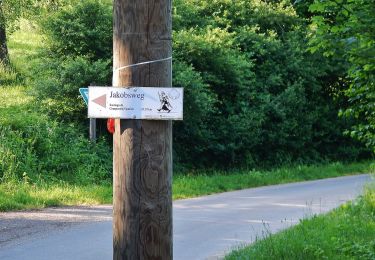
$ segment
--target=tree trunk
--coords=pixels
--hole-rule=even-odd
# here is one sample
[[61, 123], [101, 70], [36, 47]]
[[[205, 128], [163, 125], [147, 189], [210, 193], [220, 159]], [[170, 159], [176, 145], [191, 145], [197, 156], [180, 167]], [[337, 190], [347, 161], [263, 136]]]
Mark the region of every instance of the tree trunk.
[[0, 0], [0, 63], [7, 65], [9, 64], [9, 60], [7, 44], [6, 32], [5, 19], [2, 9], [1, 4], [2, 4]]

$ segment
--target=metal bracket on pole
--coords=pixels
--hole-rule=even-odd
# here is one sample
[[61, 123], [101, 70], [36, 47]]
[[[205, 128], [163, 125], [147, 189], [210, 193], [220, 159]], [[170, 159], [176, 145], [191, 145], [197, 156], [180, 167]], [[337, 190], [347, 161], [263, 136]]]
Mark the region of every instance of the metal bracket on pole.
[[90, 118], [90, 122], [89, 133], [90, 139], [92, 142], [96, 142], [96, 118]]
[[[96, 142], [96, 118], [90, 118], [89, 135], [90, 139], [92, 142]], [[90, 86], [95, 86], [95, 83], [91, 83]]]

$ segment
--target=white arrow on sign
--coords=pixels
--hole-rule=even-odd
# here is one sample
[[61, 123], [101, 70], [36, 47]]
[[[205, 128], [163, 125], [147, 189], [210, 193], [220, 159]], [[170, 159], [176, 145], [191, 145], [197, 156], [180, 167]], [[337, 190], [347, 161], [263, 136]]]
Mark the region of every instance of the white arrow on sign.
[[106, 104], [107, 94], [105, 94], [92, 100], [92, 102], [93, 102], [105, 108], [106, 108]]

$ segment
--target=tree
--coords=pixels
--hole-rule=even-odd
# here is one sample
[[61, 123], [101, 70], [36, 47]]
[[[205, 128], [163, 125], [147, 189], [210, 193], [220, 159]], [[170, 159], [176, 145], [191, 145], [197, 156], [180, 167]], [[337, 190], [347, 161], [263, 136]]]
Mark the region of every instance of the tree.
[[372, 0], [316, 0], [310, 7], [310, 10], [316, 14], [312, 19], [313, 28], [315, 28], [315, 32], [310, 42], [312, 51], [323, 50], [326, 56], [342, 56], [342, 62], [347, 62], [347, 85], [344, 92], [348, 98], [349, 106], [341, 111], [342, 115], [356, 118], [359, 122], [352, 129], [347, 131], [351, 136], [358, 139], [375, 150], [375, 2]]
[[30, 17], [30, 15], [34, 15], [39, 13], [44, 10], [48, 10], [53, 9], [64, 3], [69, 0], [0, 0], [0, 63], [7, 65], [9, 64], [9, 60], [7, 42], [7, 31], [13, 31], [17, 26], [17, 21], [22, 17]]
[[[318, 53], [312, 54], [307, 49], [306, 38], [309, 31], [305, 17], [301, 19], [290, 5], [280, 5], [254, 0], [229, 1], [225, 0], [174, 0], [173, 35], [173, 87], [184, 87], [184, 121], [174, 123], [174, 161], [185, 167], [219, 166], [252, 167], [259, 165], [275, 165], [289, 162], [316, 161], [321, 159], [346, 160], [358, 158], [363, 148], [355, 141], [343, 136], [343, 131], [350, 127], [347, 121], [337, 117], [339, 104], [333, 101], [327, 86], [343, 74], [344, 69]], [[85, 114], [84, 104], [78, 101], [78, 88], [93, 82], [106, 85], [111, 84], [112, 8], [107, 1], [95, 0], [86, 0], [60, 9], [55, 13], [47, 16], [39, 25], [46, 38], [45, 56], [35, 69], [34, 92], [43, 107], [55, 118], [80, 124]]]
[[5, 20], [3, 8], [3, 1], [0, 1], [0, 64], [2, 63], [6, 65], [9, 63], [8, 50], [7, 46], [6, 31]]

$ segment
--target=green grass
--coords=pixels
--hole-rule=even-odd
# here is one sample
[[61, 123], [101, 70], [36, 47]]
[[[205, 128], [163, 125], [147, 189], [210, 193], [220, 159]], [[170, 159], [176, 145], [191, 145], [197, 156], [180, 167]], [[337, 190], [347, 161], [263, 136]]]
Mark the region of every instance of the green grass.
[[[314, 179], [315, 173], [319, 178], [339, 176], [356, 173], [366, 172], [370, 172], [370, 162], [348, 164], [335, 163], [318, 166], [301, 166], [286, 168], [270, 171], [265, 171], [219, 172], [209, 175], [203, 175], [196, 172], [194, 176], [175, 174], [173, 182], [173, 199], [177, 199], [188, 198], [232, 190], [303, 180], [310, 180]], [[30, 182], [26, 175], [22, 181], [12, 181], [0, 184], [0, 211], [4, 211], [64, 205], [87, 205], [108, 204], [112, 204], [112, 185], [109, 183], [104, 183], [100, 185], [77, 185], [64, 182], [52, 183], [40, 181], [35, 183]]]
[[9, 53], [12, 65], [12, 67], [16, 70], [18, 75], [22, 75], [26, 79], [29, 75], [30, 77], [31, 69], [36, 63], [40, 62], [39, 52], [43, 49], [44, 45], [44, 40], [40, 33], [37, 33], [37, 29], [34, 25], [29, 22], [25, 20], [21, 20], [20, 24], [21, 30], [16, 31], [10, 35], [8, 43]]
[[281, 232], [274, 235], [269, 235], [264, 239], [256, 241], [254, 244], [248, 247], [234, 251], [224, 259], [226, 260], [239, 259], [256, 259], [279, 260], [284, 259], [290, 260], [299, 259], [303, 260], [316, 259], [344, 260], [348, 259], [375, 260], [375, 185], [367, 190], [363, 196], [353, 203], [348, 203], [341, 207], [325, 215], [315, 216], [313, 218], [303, 220], [296, 226]]
[[22, 28], [22, 30], [18, 30], [10, 35], [8, 35], [8, 47], [11, 63], [11, 67], [6, 68], [0, 63], [0, 87], [11, 87], [20, 86], [24, 85], [24, 81], [32, 75], [32, 69], [40, 60], [38, 55], [43, 48], [43, 40], [40, 34], [36, 33], [36, 28], [27, 21], [21, 19], [20, 25]]
[[17, 85], [4, 87], [0, 86], [0, 126], [11, 126], [16, 129], [23, 129], [37, 124], [41, 122], [48, 121], [47, 116], [40, 113], [34, 107], [34, 102], [33, 98], [29, 95], [26, 87]]
[[50, 206], [75, 205], [87, 205], [110, 204], [112, 201], [112, 189], [111, 185], [98, 185], [82, 186], [63, 183], [59, 184], [52, 184], [48, 183], [40, 184], [16, 183], [4, 183], [0, 185], [0, 212], [14, 210], [42, 208]]
[[36, 124], [36, 122], [44, 122], [49, 120], [47, 116], [43, 114], [38, 110], [38, 106], [35, 101], [31, 96], [29, 92], [29, 88], [25, 85], [25, 81], [19, 78], [19, 74], [26, 78], [30, 72], [30, 68], [38, 61], [37, 56], [43, 45], [43, 41], [41, 36], [35, 32], [35, 28], [28, 22], [24, 20], [21, 20], [21, 24], [22, 30], [18, 30], [9, 36], [8, 43], [9, 53], [12, 65], [12, 68], [6, 69], [0, 65], [0, 126], [11, 126], [15, 128], [25, 128]]
[[173, 185], [173, 199], [179, 199], [193, 197], [215, 193], [254, 187], [310, 180], [312, 180], [349, 175], [372, 172], [370, 161], [360, 162], [344, 164], [339, 162], [321, 165], [287, 167], [266, 171], [255, 171], [257, 170], [245, 171], [218, 172], [208, 173], [178, 174], [174, 176]]

